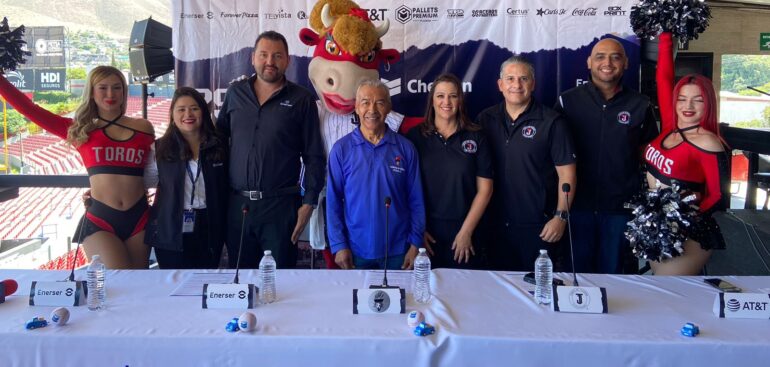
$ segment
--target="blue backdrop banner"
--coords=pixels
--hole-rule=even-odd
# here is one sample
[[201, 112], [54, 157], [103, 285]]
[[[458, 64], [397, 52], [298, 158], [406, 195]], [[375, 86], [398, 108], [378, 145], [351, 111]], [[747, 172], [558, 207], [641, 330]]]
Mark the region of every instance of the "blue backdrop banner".
[[[536, 99], [551, 106], [559, 93], [587, 81], [589, 76], [586, 60], [594, 43], [600, 38], [614, 37], [624, 45], [630, 61], [629, 68], [624, 77], [626, 87], [639, 89], [639, 41], [630, 28], [629, 16], [634, 0], [587, 0], [578, 2], [570, 0], [480, 0], [473, 1], [419, 0], [406, 1], [362, 0], [357, 2], [376, 26], [388, 18], [391, 29], [382, 37], [383, 47], [397, 50], [402, 58], [391, 65], [380, 65], [380, 77], [390, 88], [395, 110], [409, 116], [423, 116], [430, 82], [441, 73], [450, 72], [460, 77], [467, 95], [468, 111], [472, 118], [483, 109], [502, 100], [497, 85], [500, 63], [513, 54], [520, 54], [534, 63], [536, 71]], [[173, 0], [172, 5], [177, 85], [193, 86], [205, 94], [218, 110], [230, 81], [240, 76], [254, 74], [249, 57], [257, 35], [264, 30], [276, 30], [288, 39], [291, 60], [286, 77], [313, 90], [308, 77], [308, 68], [314, 49], [299, 40], [300, 29], [309, 27], [308, 18], [315, 1], [295, 0]]]

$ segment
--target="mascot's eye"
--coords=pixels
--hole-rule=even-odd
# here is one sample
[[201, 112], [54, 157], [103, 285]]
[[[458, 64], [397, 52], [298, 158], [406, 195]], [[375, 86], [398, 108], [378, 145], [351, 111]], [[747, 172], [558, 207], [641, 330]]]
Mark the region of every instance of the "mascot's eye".
[[366, 54], [362, 56], [360, 56], [360, 61], [362, 62], [369, 63], [375, 60], [376, 53], [375, 51], [371, 51]]
[[325, 47], [326, 50], [329, 54], [334, 55], [338, 55], [340, 54], [340, 50], [336, 43], [335, 42], [330, 40], [326, 40]]

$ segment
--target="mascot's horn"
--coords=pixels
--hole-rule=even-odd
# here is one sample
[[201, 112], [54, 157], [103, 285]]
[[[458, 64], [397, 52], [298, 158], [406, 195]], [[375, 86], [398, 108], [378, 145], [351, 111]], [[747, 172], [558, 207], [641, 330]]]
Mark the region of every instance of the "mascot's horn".
[[335, 19], [330, 14], [330, 8], [329, 4], [325, 4], [322, 8], [321, 15], [321, 19], [325, 29], [331, 28], [333, 26]]
[[381, 38], [388, 32], [389, 28], [389, 19], [385, 19], [384, 23], [380, 25], [375, 27], [375, 30], [378, 36], [378, 38]]

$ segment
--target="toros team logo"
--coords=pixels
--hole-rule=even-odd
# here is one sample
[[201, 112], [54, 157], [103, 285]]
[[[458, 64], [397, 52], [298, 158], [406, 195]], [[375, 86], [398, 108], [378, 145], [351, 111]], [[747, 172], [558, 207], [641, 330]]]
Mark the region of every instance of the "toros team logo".
[[468, 153], [476, 153], [477, 151], [477, 143], [473, 140], [467, 140], [462, 142], [462, 148], [463, 152]]
[[526, 138], [532, 139], [535, 136], [536, 132], [536, 128], [533, 126], [526, 126], [522, 128], [522, 136]]
[[618, 123], [624, 124], [627, 125], [630, 123], [630, 118], [631, 116], [629, 112], [627, 111], [623, 111], [619, 113], [618, 112], [617, 119]]

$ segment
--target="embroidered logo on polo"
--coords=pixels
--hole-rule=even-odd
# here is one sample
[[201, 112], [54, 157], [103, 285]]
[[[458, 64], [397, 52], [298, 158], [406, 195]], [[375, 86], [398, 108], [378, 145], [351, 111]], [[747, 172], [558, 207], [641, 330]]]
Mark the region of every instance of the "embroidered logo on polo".
[[463, 152], [472, 154], [477, 152], [477, 143], [473, 140], [466, 140], [462, 142], [462, 148]]
[[629, 112], [627, 111], [623, 111], [619, 113], [618, 112], [617, 119], [618, 123], [619, 123], [627, 125], [629, 124], [631, 119], [630, 118], [631, 116]]
[[402, 166], [402, 162], [403, 158], [400, 156], [396, 156], [394, 159], [393, 164], [388, 167], [395, 173], [400, 173], [398, 174], [405, 172], [405, 170]]
[[284, 107], [293, 107], [293, 105], [290, 100], [285, 100], [281, 102], [280, 101], [280, 105]]
[[536, 134], [536, 130], [537, 131], [535, 127], [530, 125], [531, 126], [524, 126], [522, 129], [522, 135], [523, 137], [532, 139]]

